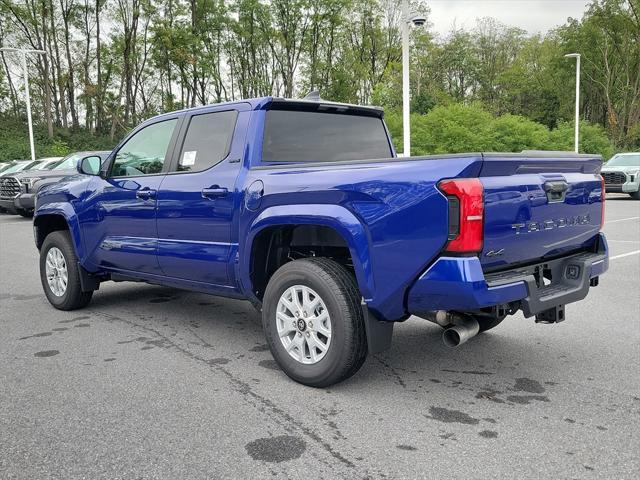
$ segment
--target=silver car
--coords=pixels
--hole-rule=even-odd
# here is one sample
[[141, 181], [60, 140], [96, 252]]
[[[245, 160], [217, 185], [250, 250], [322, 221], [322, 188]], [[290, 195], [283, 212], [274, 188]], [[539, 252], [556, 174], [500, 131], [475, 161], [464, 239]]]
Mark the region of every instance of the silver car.
[[613, 156], [602, 168], [601, 174], [604, 178], [606, 191], [608, 193], [627, 193], [636, 200], [640, 200], [640, 152], [631, 152], [629, 153], [620, 153]]
[[78, 174], [77, 166], [80, 159], [90, 155], [98, 156], [104, 160], [110, 152], [106, 151], [99, 152], [78, 152], [70, 154], [63, 158], [50, 163], [49, 159], [40, 169], [35, 168], [0, 178], [0, 207], [13, 214], [18, 214], [25, 217], [31, 217], [35, 206], [35, 198], [38, 191], [45, 186], [55, 183], [66, 177]]

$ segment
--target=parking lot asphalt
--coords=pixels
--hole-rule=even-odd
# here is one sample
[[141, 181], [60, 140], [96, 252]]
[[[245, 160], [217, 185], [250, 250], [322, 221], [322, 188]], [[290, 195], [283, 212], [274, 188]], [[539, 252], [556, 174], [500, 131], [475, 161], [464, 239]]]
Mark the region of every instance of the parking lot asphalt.
[[640, 468], [640, 202], [612, 194], [606, 203], [606, 230], [611, 252], [610, 270], [584, 301], [568, 306], [566, 322], [544, 326], [518, 315], [453, 351], [442, 345], [440, 328], [416, 317], [396, 326], [392, 349], [369, 358], [360, 372], [350, 380], [327, 389], [311, 389], [295, 383], [278, 370], [266, 346], [257, 312], [247, 303], [150, 285], [130, 283], [104, 283], [87, 309], [73, 312], [56, 311], [47, 302], [41, 289], [30, 221], [16, 216], [0, 215], [0, 478], [466, 478], [637, 478]]

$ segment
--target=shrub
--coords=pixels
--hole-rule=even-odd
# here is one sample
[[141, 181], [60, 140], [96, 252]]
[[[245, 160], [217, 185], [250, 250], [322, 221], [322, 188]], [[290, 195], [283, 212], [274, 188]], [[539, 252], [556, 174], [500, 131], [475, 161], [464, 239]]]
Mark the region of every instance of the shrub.
[[[585, 122], [580, 122], [579, 149], [580, 153], [596, 153], [602, 155], [605, 160], [609, 159], [616, 151], [614, 146], [607, 136], [605, 131], [602, 126]], [[574, 122], [561, 122], [556, 129], [553, 129], [550, 134], [550, 149], [555, 150], [566, 150], [573, 151], [574, 147]]]
[[496, 143], [494, 144], [495, 151], [512, 152], [518, 152], [529, 149], [538, 150], [548, 149], [550, 132], [546, 126], [523, 117], [509, 114], [506, 114], [493, 120], [493, 128], [495, 132]]
[[[48, 137], [46, 128], [34, 124], [34, 139], [37, 158], [52, 156], [63, 156], [73, 151], [90, 150], [108, 150], [114, 147], [117, 142], [112, 140], [107, 136], [94, 135], [85, 129], [73, 132], [62, 129], [56, 129], [53, 139]], [[22, 121], [6, 117], [0, 117], [0, 161], [30, 159], [30, 149], [26, 119]]]
[[[544, 125], [521, 116], [508, 114], [494, 117], [479, 105], [452, 104], [447, 106], [437, 106], [424, 115], [411, 114], [411, 133], [412, 155], [470, 152], [519, 152], [523, 150], [573, 150], [573, 123], [567, 122], [561, 123], [556, 129], [550, 130]], [[580, 132], [580, 152], [601, 154], [607, 160], [614, 152], [614, 147], [601, 126], [582, 122]], [[402, 114], [397, 110], [392, 110], [386, 114], [385, 118], [397, 151], [402, 152]]]

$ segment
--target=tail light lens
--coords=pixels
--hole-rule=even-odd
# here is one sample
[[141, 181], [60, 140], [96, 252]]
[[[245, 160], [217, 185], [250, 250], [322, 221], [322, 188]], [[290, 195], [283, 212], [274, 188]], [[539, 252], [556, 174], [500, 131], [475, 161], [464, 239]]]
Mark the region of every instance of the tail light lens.
[[439, 189], [446, 194], [449, 201], [449, 241], [445, 250], [449, 252], [464, 253], [474, 253], [482, 251], [483, 241], [483, 217], [484, 213], [483, 186], [479, 179], [455, 179], [441, 181], [438, 185]]
[[602, 229], [604, 225], [605, 221], [605, 199], [606, 195], [605, 182], [604, 177], [600, 174], [601, 182], [602, 195], [601, 202], [601, 218], [600, 229]]

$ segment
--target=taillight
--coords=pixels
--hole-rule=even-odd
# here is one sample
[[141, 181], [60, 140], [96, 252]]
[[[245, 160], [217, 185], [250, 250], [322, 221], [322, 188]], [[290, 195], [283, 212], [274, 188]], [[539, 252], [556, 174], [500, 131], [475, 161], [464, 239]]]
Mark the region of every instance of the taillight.
[[466, 253], [481, 252], [483, 244], [483, 216], [484, 212], [483, 193], [483, 186], [479, 179], [455, 179], [441, 181], [438, 185], [439, 189], [446, 194], [449, 201], [449, 241], [445, 250], [449, 252]]
[[605, 195], [606, 197], [605, 181], [604, 177], [600, 174], [601, 180], [601, 187], [602, 191], [601, 204], [601, 218], [600, 229], [604, 228], [605, 218]]

